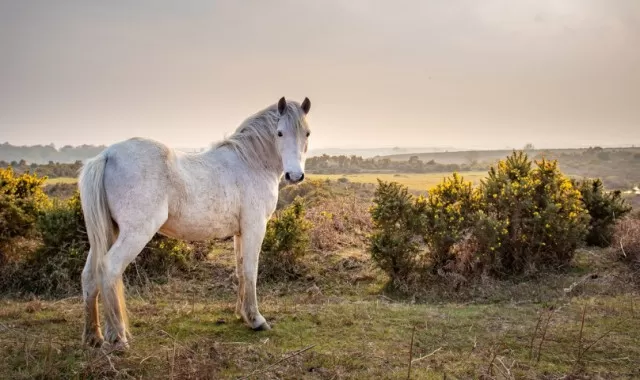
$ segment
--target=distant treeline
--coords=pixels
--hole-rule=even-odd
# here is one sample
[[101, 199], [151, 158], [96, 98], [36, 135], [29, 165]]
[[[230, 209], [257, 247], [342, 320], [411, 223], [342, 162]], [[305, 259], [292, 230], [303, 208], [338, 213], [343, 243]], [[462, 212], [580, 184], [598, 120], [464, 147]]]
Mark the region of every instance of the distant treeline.
[[[424, 162], [412, 156], [408, 161], [393, 161], [385, 158], [381, 159], [364, 159], [359, 156], [325, 156], [307, 158], [306, 169], [309, 173], [318, 174], [345, 174], [367, 172], [435, 173], [459, 171], [469, 171], [486, 170], [489, 165], [476, 163], [466, 164], [442, 164], [432, 161]], [[73, 163], [50, 162], [45, 164], [28, 163], [24, 160], [9, 162], [0, 160], [0, 168], [12, 167], [17, 174], [28, 172], [51, 178], [66, 177], [76, 177], [83, 162], [79, 160]]]
[[63, 163], [72, 163], [79, 160], [84, 160], [92, 157], [96, 155], [106, 148], [105, 146], [85, 145], [81, 145], [75, 147], [68, 145], [57, 150], [53, 144], [46, 145], [24, 146], [16, 146], [6, 143], [0, 144], [0, 161], [18, 163], [23, 160], [30, 164], [32, 163], [41, 164], [54, 163], [58, 162]]
[[[369, 158], [353, 155], [343, 155], [335, 156], [325, 155], [307, 158], [306, 168], [309, 173], [318, 174], [393, 173], [437, 173], [475, 171], [485, 171], [498, 159], [510, 153], [499, 151], [470, 151], [462, 152], [418, 153], [411, 155], [380, 156]], [[563, 171], [574, 177], [601, 178], [607, 188], [627, 190], [640, 184], [640, 148], [611, 148], [592, 147], [584, 149], [529, 150], [529, 156], [536, 159], [543, 157], [558, 160]], [[81, 166], [81, 161], [94, 156], [103, 150], [104, 146], [83, 145], [76, 147], [66, 146], [57, 150], [53, 145], [43, 146], [17, 147], [6, 143], [0, 145], [0, 167], [12, 166], [16, 172], [21, 173], [27, 171], [51, 178], [64, 177], [76, 177]]]
[[485, 170], [489, 168], [489, 163], [480, 163], [476, 162], [464, 163], [439, 163], [434, 160], [424, 161], [417, 156], [412, 156], [407, 160], [392, 160], [388, 158], [363, 158], [355, 155], [349, 156], [342, 155], [336, 156], [323, 155], [321, 156], [308, 158], [305, 165], [308, 172], [316, 174], [348, 174], [364, 172], [386, 172], [419, 173], [434, 173], [460, 171], [470, 171]]
[[79, 160], [73, 163], [55, 163], [51, 162], [45, 165], [33, 163], [29, 164], [24, 160], [9, 162], [0, 160], [0, 168], [12, 167], [15, 173], [21, 174], [27, 172], [41, 176], [47, 176], [48, 178], [71, 177], [77, 177], [82, 166], [82, 161]]

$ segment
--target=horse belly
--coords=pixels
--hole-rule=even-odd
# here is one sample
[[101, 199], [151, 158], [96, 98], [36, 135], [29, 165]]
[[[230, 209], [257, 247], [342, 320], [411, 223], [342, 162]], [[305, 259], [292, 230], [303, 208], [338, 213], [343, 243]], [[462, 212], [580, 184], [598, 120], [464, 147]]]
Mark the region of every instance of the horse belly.
[[239, 225], [238, 218], [227, 210], [224, 212], [220, 210], [207, 210], [207, 212], [194, 210], [191, 213], [187, 212], [176, 215], [169, 215], [169, 218], [161, 228], [159, 232], [168, 236], [185, 240], [206, 240], [214, 238], [224, 238], [236, 235], [239, 231]]

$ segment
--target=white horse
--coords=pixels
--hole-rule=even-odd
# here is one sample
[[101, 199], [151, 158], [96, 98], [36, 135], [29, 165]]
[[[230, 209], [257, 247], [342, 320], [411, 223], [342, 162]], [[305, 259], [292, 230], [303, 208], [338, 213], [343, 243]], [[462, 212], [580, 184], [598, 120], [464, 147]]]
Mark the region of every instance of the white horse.
[[[256, 291], [258, 259], [268, 220], [275, 210], [278, 196], [278, 185], [283, 175], [291, 184], [304, 180], [304, 167], [310, 131], [305, 118], [310, 109], [310, 101], [306, 97], [302, 103], [287, 102], [283, 96], [277, 103], [246, 119], [232, 135], [207, 151], [196, 154], [187, 154], [175, 151], [160, 143], [147, 139], [135, 138], [112, 145], [84, 165], [79, 177], [79, 187], [83, 212], [91, 248], [82, 275], [82, 284], [85, 312], [84, 344], [101, 347], [105, 339], [116, 347], [128, 348], [129, 334], [122, 278], [123, 272], [156, 233], [191, 241], [234, 236], [237, 275], [239, 284], [236, 312], [253, 330], [269, 330], [270, 326], [258, 310]], [[105, 318], [105, 336], [100, 331], [97, 297], [102, 293]]]

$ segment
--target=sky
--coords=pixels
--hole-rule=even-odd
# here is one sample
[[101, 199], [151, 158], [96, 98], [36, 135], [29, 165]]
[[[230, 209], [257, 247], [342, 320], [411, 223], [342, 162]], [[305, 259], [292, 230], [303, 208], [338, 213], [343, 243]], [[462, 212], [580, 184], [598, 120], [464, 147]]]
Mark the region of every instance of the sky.
[[245, 118], [284, 97], [299, 101], [309, 96], [312, 105], [308, 120], [312, 129], [311, 148], [437, 147], [441, 146], [480, 149], [523, 147], [527, 142], [542, 148], [640, 144], [640, 0], [393, 0], [308, 0], [93, 1], [0, 0], [0, 143], [73, 145], [108, 144], [136, 136], [150, 137], [176, 147], [204, 147], [229, 135]]

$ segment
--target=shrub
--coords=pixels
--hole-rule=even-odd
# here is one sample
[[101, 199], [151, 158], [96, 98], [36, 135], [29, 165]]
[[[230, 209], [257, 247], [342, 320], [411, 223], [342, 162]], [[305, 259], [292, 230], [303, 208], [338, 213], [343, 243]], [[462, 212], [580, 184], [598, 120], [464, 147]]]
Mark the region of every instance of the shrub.
[[[39, 215], [36, 225], [36, 230], [41, 240], [41, 244], [36, 250], [25, 255], [21, 261], [5, 268], [1, 274], [0, 287], [22, 293], [30, 293], [51, 296], [62, 296], [77, 293], [81, 286], [81, 273], [85, 264], [89, 245], [78, 191], [67, 201], [55, 200], [52, 206]], [[150, 280], [159, 281], [165, 280], [173, 272], [187, 270], [191, 262], [195, 259], [192, 247], [184, 242], [156, 235], [147, 245], [125, 272], [125, 279], [130, 283], [143, 284]]]
[[84, 227], [84, 222], [78, 192], [68, 201], [55, 200], [52, 206], [40, 215], [36, 223], [36, 230], [41, 239], [41, 244], [35, 251], [26, 253], [20, 262], [7, 269], [10, 273], [2, 273], [5, 280], [4, 287], [19, 292], [46, 295], [65, 295], [72, 294], [78, 291], [80, 287], [80, 277], [89, 246]]
[[311, 227], [311, 223], [305, 219], [305, 206], [301, 197], [297, 197], [292, 204], [277, 212], [267, 225], [266, 233], [261, 248], [260, 275], [265, 278], [296, 278], [300, 276], [303, 270], [301, 259], [307, 251], [309, 242], [308, 232]]
[[496, 167], [491, 168], [487, 179], [482, 181], [481, 187], [485, 209], [477, 227], [477, 236], [481, 246], [488, 251], [490, 259], [490, 267], [497, 274], [517, 274], [543, 267], [560, 267], [568, 264], [572, 258], [575, 250], [586, 234], [589, 218], [582, 204], [580, 192], [574, 188], [570, 180], [559, 171], [556, 161], [548, 161], [544, 159], [535, 162], [535, 168], [532, 168], [532, 163], [524, 152], [515, 152], [505, 160], [501, 160]]
[[385, 182], [378, 180], [378, 186], [374, 194], [373, 205], [370, 211], [373, 222], [373, 232], [370, 237], [369, 248], [372, 259], [377, 263], [379, 267], [387, 273], [395, 283], [405, 283], [416, 265], [416, 258], [419, 251], [419, 245], [415, 237], [420, 228], [420, 219], [416, 204], [414, 204], [412, 195], [408, 193], [407, 187], [394, 182]]
[[59, 250], [63, 250], [70, 245], [74, 245], [80, 248], [88, 250], [89, 246], [80, 199], [79, 192], [76, 190], [68, 201], [54, 200], [53, 207], [41, 215], [37, 222], [36, 227], [39, 234], [42, 240], [43, 249], [54, 252]]
[[404, 281], [418, 269], [417, 260], [420, 256], [419, 235], [427, 247], [424, 264], [439, 275], [467, 275], [485, 273], [500, 276], [509, 276], [532, 272], [544, 268], [560, 268], [569, 264], [576, 249], [586, 236], [590, 217], [583, 205], [581, 193], [566, 176], [561, 173], [556, 162], [543, 159], [532, 162], [523, 152], [515, 152], [491, 168], [486, 179], [476, 188], [457, 174], [445, 179], [425, 196], [413, 201], [406, 188], [396, 183], [379, 182], [371, 212], [374, 230], [370, 242], [370, 251], [375, 262], [396, 281]]
[[197, 255], [192, 245], [184, 241], [156, 234], [126, 270], [125, 269], [124, 278], [129, 284], [144, 285], [150, 282], [166, 282], [170, 276], [180, 272], [188, 272], [191, 268], [193, 263], [204, 258]]
[[589, 231], [586, 237], [586, 243], [593, 246], [604, 247], [611, 245], [616, 221], [631, 212], [632, 207], [627, 204], [620, 191], [606, 192], [600, 179], [573, 182], [580, 190], [582, 197], [582, 201], [591, 218], [590, 220]]
[[0, 247], [8, 242], [12, 239], [18, 236], [29, 236], [34, 230], [35, 224], [39, 215], [50, 205], [50, 201], [41, 188], [46, 178], [26, 173], [16, 176], [12, 168], [10, 167], [5, 169], [0, 168]]
[[470, 231], [474, 224], [475, 216], [480, 208], [480, 193], [473, 186], [471, 182], [464, 181], [463, 177], [454, 172], [452, 176], [445, 179], [431, 190], [426, 198], [420, 197], [416, 202], [416, 211], [421, 217], [421, 224], [423, 237], [428, 249], [427, 258], [432, 262], [428, 263], [436, 270], [455, 258], [453, 251], [454, 245], [462, 240]]

